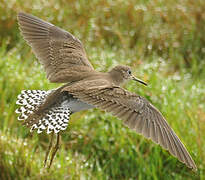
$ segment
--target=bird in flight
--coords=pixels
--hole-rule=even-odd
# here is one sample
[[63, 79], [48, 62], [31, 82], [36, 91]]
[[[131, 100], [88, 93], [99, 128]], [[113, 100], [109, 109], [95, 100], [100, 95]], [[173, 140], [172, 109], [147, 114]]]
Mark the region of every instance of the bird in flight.
[[[44, 166], [46, 166], [48, 157], [52, 148], [52, 152], [48, 168], [50, 168], [56, 153], [59, 148], [60, 140], [60, 132], [66, 130], [71, 114], [84, 110], [94, 108], [99, 108], [112, 114], [122, 120], [125, 125], [160, 145], [188, 167], [196, 170], [197, 168], [192, 158], [183, 144], [162, 115], [153, 105], [144, 98], [128, 91], [119, 86], [130, 79], [146, 85], [146, 83], [132, 75], [131, 68], [124, 65], [119, 65], [115, 67], [108, 72], [96, 72], [88, 59], [82, 43], [78, 39], [68, 32], [36, 17], [22, 12], [18, 14], [18, 21], [21, 33], [24, 38], [31, 47], [34, 53], [45, 69], [48, 80], [52, 83], [64, 83], [64, 85], [56, 89], [48, 90], [24, 90], [18, 95], [18, 99], [16, 103], [21, 106], [16, 111], [19, 115], [18, 120], [23, 121], [23, 124], [30, 128], [31, 132], [35, 130], [39, 133], [46, 131], [49, 135], [51, 132], [51, 138], [48, 150], [47, 150], [44, 162]], [[54, 134], [58, 135], [55, 146], [52, 145]]]

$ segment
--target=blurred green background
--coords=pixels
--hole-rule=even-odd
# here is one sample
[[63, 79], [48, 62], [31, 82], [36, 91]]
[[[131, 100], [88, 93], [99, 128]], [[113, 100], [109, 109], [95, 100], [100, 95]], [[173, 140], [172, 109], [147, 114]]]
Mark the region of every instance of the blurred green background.
[[[107, 0], [78, 1], [72, 0], [53, 0], [49, 1], [35, 0], [0, 0], [0, 7], [0, 179], [130, 179], [205, 179], [205, 63], [205, 0], [199, 0], [171, 0], [138, 0]], [[20, 11], [30, 13], [63, 28], [72, 33], [82, 41], [88, 54], [89, 59], [95, 68], [100, 71], [106, 71], [118, 64], [125, 64], [131, 66], [135, 75], [147, 82], [150, 86], [146, 87], [131, 81], [125, 87], [129, 90], [145, 97], [150, 101], [163, 113], [170, 125], [178, 135], [189, 151], [198, 166], [198, 171], [194, 172], [181, 163], [160, 147], [125, 127], [120, 120], [108, 114], [96, 109], [78, 113], [72, 116], [68, 129], [63, 133], [61, 149], [59, 151], [49, 172], [43, 169], [43, 161], [48, 145], [49, 135], [43, 134], [31, 133], [17, 121], [17, 117], [14, 112], [17, 107], [15, 103], [17, 96], [22, 89], [49, 89], [60, 86], [57, 84], [50, 84], [45, 77], [45, 74], [29, 47], [20, 35], [15, 15]]]

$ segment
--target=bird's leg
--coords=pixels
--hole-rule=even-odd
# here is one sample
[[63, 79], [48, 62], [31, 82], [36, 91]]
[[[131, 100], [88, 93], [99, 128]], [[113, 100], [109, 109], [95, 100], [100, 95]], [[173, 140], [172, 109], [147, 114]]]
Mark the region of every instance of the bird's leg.
[[48, 170], [51, 166], [56, 153], [60, 146], [59, 143], [60, 145], [59, 141], [60, 143], [60, 133], [57, 134], [57, 139], [55, 147], [54, 146], [53, 151], [51, 157], [50, 163], [48, 167]]
[[44, 168], [46, 165], [46, 161], [47, 163], [48, 156], [52, 147], [53, 140], [54, 132], [52, 132], [50, 141], [49, 146], [47, 150], [44, 162]]

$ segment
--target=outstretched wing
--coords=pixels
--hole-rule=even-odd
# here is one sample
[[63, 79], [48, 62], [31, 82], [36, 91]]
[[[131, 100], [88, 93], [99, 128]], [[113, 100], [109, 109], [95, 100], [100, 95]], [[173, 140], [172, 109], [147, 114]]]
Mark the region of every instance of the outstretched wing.
[[87, 59], [85, 51], [81, 42], [70, 33], [38, 18], [34, 16], [24, 13], [18, 13], [18, 20], [21, 32], [24, 38], [32, 48], [34, 53], [41, 63], [46, 71], [47, 77], [51, 82], [67, 82], [71, 79], [75, 79], [75, 72], [78, 71], [80, 66], [81, 71], [85, 72], [93, 69], [92, 65]]
[[[168, 150], [172, 155], [176, 157], [182, 162], [186, 164], [187, 166], [196, 170], [197, 168], [195, 164], [190, 155], [183, 144], [168, 124], [165, 119], [159, 111], [150, 103], [144, 98], [138, 95], [129, 92], [119, 87], [113, 87], [104, 85], [100, 88], [96, 85], [97, 81], [94, 84], [95, 86], [88, 82], [83, 85], [84, 88], [76, 87], [73, 88], [69, 87], [62, 89], [69, 92], [74, 96], [87, 103], [109, 112], [123, 120], [124, 123], [130, 128], [150, 139], [156, 143], [161, 145], [163, 148]], [[89, 87], [89, 90], [88, 90], [84, 87]], [[99, 79], [97, 84], [100, 84]]]

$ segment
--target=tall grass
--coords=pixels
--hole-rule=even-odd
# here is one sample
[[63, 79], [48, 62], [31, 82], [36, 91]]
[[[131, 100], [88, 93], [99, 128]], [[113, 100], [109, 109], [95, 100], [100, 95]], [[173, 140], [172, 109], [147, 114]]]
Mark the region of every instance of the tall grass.
[[[49, 3], [42, 0], [37, 1], [7, 0], [0, 1], [0, 27], [1, 39], [7, 36], [8, 40], [8, 48], [14, 47], [20, 38], [17, 30], [16, 17], [17, 12], [24, 11], [31, 13], [51, 22], [63, 27], [76, 35], [86, 43], [90, 43], [94, 46], [101, 47], [107, 46], [116, 48], [133, 49], [140, 57], [154, 54], [158, 54], [163, 58], [173, 62], [172, 64], [178, 69], [182, 64], [191, 69], [193, 62], [199, 64], [198, 69], [202, 69], [202, 65], [205, 65], [204, 61], [200, 61], [205, 58], [205, 39], [204, 35], [205, 27], [205, 1], [199, 0], [192, 2], [188, 0], [183, 1], [177, 0], [170, 1], [162, 0], [151, 1], [144, 0], [138, 1], [132, 0], [124, 1], [118, 0], [114, 1], [110, 0], [103, 0], [81, 1], [71, 0], [67, 1], [63, 0], [51, 0]], [[174, 58], [176, 55], [178, 58]]]
[[[192, 75], [184, 70], [181, 72], [169, 72], [169, 64], [163, 63], [158, 60], [154, 60], [138, 66], [134, 73], [146, 80], [149, 84], [149, 89], [132, 82], [128, 83], [127, 88], [131, 91], [135, 92], [146, 97], [162, 111], [169, 123], [186, 145], [188, 149], [191, 153], [199, 168], [198, 172], [194, 173], [158, 146], [140, 136], [123, 126], [120, 120], [98, 110], [92, 110], [74, 115], [71, 120], [67, 131], [63, 133], [63, 140], [61, 148], [50, 172], [43, 171], [43, 160], [48, 143], [48, 137], [44, 134], [38, 136], [34, 133], [30, 134], [28, 130], [19, 123], [14, 112], [16, 108], [15, 102], [18, 94], [23, 89], [49, 89], [55, 87], [48, 83], [40, 66], [34, 61], [23, 61], [24, 57], [19, 57], [18, 53], [18, 49], [6, 53], [1, 53], [0, 62], [0, 81], [1, 85], [0, 94], [1, 103], [0, 108], [1, 112], [0, 115], [1, 122], [0, 127], [1, 138], [0, 139], [0, 156], [1, 178], [6, 179], [17, 177], [21, 179], [26, 177], [35, 178], [55, 179], [67, 177], [80, 178], [85, 177], [105, 179], [125, 179], [138, 177], [140, 179], [164, 178], [193, 179], [204, 178], [204, 160], [205, 156], [204, 137], [204, 92], [203, 79], [193, 80]], [[104, 59], [101, 59], [102, 64], [109, 64], [110, 60], [110, 56], [120, 62], [124, 60], [124, 56], [119, 56], [118, 52], [114, 51], [105, 51]], [[91, 49], [94, 61], [97, 56]], [[102, 52], [96, 52], [100, 58]], [[0, 52], [5, 51], [1, 49]]]
[[[189, 1], [142, 1], [137, 2], [131, 0], [127, 1], [106, 1], [102, 0], [86, 1], [66, 1], [62, 0], [45, 2], [46, 1], [4, 1], [0, 1], [0, 40], [0, 111], [0, 179], [140, 179], [205, 179], [205, 101], [204, 38], [204, 1], [194, 1], [191, 5]], [[17, 96], [22, 89], [50, 89], [60, 85], [50, 84], [46, 79], [42, 68], [34, 57], [30, 49], [20, 37], [16, 22], [16, 13], [21, 10], [32, 13], [52, 22], [70, 31], [83, 41], [91, 62], [97, 70], [106, 71], [117, 64], [126, 64], [132, 66], [134, 75], [148, 82], [149, 86], [145, 87], [130, 81], [125, 87], [129, 90], [145, 97], [155, 105], [164, 115], [169, 123], [184, 143], [196, 162], [199, 170], [195, 173], [187, 168], [175, 158], [155, 144], [125, 127], [120, 120], [97, 109], [82, 112], [73, 115], [70, 121], [68, 129], [62, 134], [62, 144], [50, 172], [43, 169], [43, 160], [48, 145], [49, 137], [45, 134], [38, 135], [30, 132], [17, 121], [17, 117], [14, 112], [17, 107], [15, 103]]]

